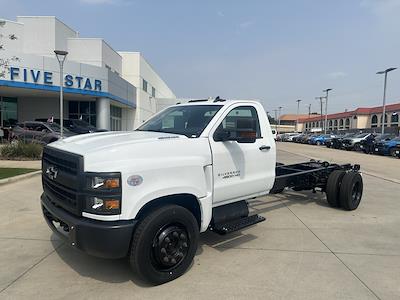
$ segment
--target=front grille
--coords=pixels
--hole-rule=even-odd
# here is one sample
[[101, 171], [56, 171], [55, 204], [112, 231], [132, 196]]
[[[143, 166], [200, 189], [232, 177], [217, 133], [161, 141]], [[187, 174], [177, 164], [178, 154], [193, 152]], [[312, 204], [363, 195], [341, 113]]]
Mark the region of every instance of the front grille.
[[76, 215], [81, 215], [82, 207], [80, 199], [80, 191], [82, 191], [83, 157], [69, 152], [59, 150], [49, 147], [45, 147], [43, 151], [42, 166], [42, 180], [44, 192], [49, 198], [52, 203]]

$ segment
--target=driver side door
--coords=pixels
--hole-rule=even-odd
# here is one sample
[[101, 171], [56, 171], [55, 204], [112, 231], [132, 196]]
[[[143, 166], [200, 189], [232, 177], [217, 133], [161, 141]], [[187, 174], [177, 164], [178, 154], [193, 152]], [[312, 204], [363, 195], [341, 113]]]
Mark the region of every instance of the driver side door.
[[[266, 131], [270, 130], [269, 124], [260, 121], [258, 115], [265, 112], [258, 108], [249, 105], [243, 106], [239, 105], [231, 109], [224, 117], [222, 121], [215, 130], [209, 137], [213, 158], [214, 195], [213, 200], [215, 206], [223, 205], [236, 200], [249, 198], [258, 195], [267, 193], [273, 186], [275, 175], [275, 145], [272, 135]], [[216, 138], [221, 131], [230, 132], [231, 140], [220, 141]], [[242, 135], [243, 131], [247, 137], [251, 136], [254, 140], [248, 139], [244, 139], [239, 142], [238, 135]]]

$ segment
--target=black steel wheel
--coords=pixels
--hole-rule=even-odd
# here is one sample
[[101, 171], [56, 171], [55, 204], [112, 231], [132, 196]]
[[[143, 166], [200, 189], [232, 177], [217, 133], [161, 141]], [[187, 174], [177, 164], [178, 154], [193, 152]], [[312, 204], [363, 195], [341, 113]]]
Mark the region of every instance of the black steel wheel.
[[359, 173], [355, 172], [348, 172], [343, 176], [342, 183], [340, 187], [340, 202], [341, 206], [346, 210], [355, 210], [359, 205], [361, 201], [363, 190], [363, 182], [362, 177]]
[[340, 188], [342, 181], [343, 178], [345, 174], [345, 171], [341, 170], [335, 170], [329, 175], [326, 188], [326, 193], [327, 201], [331, 207], [340, 207]]
[[197, 249], [199, 233], [199, 226], [195, 218], [191, 212], [183, 207], [175, 205], [165, 205], [151, 212], [140, 222], [133, 235], [130, 256], [130, 263], [135, 272], [143, 279], [153, 284], [161, 284], [175, 279], [184, 274], [192, 262]]
[[356, 143], [354, 146], [354, 150], [357, 151], [361, 151], [361, 147], [360, 143]]

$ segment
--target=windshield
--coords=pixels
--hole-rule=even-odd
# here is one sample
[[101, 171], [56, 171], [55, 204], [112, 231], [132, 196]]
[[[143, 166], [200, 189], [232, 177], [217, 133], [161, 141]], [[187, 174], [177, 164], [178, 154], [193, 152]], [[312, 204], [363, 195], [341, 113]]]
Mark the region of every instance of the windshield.
[[150, 119], [136, 130], [141, 131], [147, 131], [171, 133], [184, 135], [191, 138], [195, 138], [199, 136], [222, 106], [220, 105], [188, 105], [184, 106], [177, 106], [168, 108]]
[[[56, 132], [60, 132], [61, 126], [59, 124], [55, 123], [46, 123], [47, 126], [52, 130]], [[64, 127], [64, 132], [71, 132], [66, 128]]]

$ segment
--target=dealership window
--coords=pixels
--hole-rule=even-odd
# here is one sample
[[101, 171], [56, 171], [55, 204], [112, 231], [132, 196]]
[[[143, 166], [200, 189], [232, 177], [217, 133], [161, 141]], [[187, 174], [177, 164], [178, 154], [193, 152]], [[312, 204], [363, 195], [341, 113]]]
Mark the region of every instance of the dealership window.
[[152, 89], [152, 94], [151, 92], [153, 98], [154, 97], [156, 96], [156, 90], [153, 86]]
[[334, 129], [338, 129], [338, 121], [336, 120], [334, 120]]
[[348, 129], [350, 128], [350, 120], [348, 117], [345, 121], [345, 128]]
[[17, 122], [17, 98], [5, 97], [0, 97], [0, 118], [1, 122], [0, 127], [10, 127], [16, 124]]
[[329, 129], [332, 130], [333, 123], [332, 120], [329, 120]]
[[344, 123], [343, 119], [340, 119], [339, 124], [339, 129], [342, 129], [344, 127]]
[[142, 79], [142, 87], [145, 92], [149, 91], [148, 90], [148, 84], [146, 80], [144, 79]]
[[122, 128], [122, 109], [119, 107], [118, 107], [111, 105], [110, 108], [110, 129], [113, 131], [120, 131]]
[[[386, 127], [388, 122], [388, 116], [389, 115], [385, 114], [384, 126]], [[382, 127], [382, 123], [383, 119], [382, 114], [380, 118], [381, 125]]]
[[69, 118], [72, 119], [80, 119], [94, 126], [96, 126], [96, 102], [92, 101], [93, 102], [87, 101], [69, 101]]
[[372, 128], [377, 127], [378, 127], [378, 119], [377, 115], [373, 115], [371, 119], [371, 126]]
[[393, 112], [395, 113], [392, 113], [391, 120], [391, 126], [395, 126], [398, 127], [399, 117], [397, 112]]

